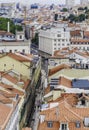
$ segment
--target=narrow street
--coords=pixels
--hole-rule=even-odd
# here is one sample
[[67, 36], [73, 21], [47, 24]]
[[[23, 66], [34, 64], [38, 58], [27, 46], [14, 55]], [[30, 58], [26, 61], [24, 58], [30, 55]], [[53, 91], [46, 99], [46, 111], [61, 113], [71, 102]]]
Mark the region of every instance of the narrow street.
[[39, 122], [39, 119], [40, 107], [43, 100], [44, 88], [45, 84], [45, 80], [46, 76], [44, 75], [46, 75], [44, 70], [42, 70], [41, 84], [41, 87], [40, 85], [39, 89], [36, 90], [36, 97], [35, 102], [34, 113], [32, 119], [31, 126], [32, 130], [37, 130]]

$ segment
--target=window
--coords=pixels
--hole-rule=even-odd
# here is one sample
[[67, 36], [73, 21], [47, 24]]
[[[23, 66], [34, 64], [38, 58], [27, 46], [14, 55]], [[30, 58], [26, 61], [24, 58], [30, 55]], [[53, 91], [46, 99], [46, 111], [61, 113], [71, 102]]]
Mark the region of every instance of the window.
[[19, 38], [22, 39], [22, 35], [20, 35]]
[[53, 122], [52, 121], [48, 121], [47, 123], [47, 127], [52, 128], [53, 126]]
[[62, 41], [65, 41], [63, 38]]
[[67, 130], [67, 124], [61, 124], [61, 130]]
[[85, 47], [83, 47], [83, 50], [85, 50]]
[[4, 67], [6, 67], [6, 64], [4, 64]]
[[53, 40], [56, 41], [56, 39]]
[[89, 47], [87, 47], [87, 50], [89, 50]]
[[85, 127], [89, 127], [89, 117], [85, 117], [84, 120], [84, 125]]
[[60, 33], [59, 35], [58, 33], [57, 37], [61, 37]]
[[78, 121], [76, 121], [75, 126], [76, 124], [76, 128], [80, 128], [80, 122]]
[[24, 50], [23, 48], [22, 53], [25, 53], [25, 49]]
[[8, 51], [11, 53], [12, 53], [12, 50]]
[[17, 50], [14, 50], [14, 52], [17, 52]]

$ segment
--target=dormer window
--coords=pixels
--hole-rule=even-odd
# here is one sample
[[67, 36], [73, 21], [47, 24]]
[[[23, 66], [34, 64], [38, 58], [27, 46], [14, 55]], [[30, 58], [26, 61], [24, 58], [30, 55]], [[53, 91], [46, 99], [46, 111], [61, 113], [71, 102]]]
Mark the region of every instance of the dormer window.
[[80, 122], [78, 121], [76, 121], [75, 126], [76, 124], [76, 128], [80, 128], [81, 126]]
[[48, 121], [47, 123], [47, 127], [50, 128], [54, 127], [53, 126], [53, 122], [52, 121]]
[[85, 127], [89, 127], [89, 117], [85, 117], [84, 121], [84, 125]]
[[62, 123], [61, 126], [61, 130], [68, 130], [68, 124], [66, 123]]

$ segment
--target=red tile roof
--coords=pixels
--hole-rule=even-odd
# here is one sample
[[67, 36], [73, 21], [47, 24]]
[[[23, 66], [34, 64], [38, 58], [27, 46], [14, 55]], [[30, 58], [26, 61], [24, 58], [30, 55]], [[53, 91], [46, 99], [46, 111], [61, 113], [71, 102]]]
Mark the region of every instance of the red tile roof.
[[70, 33], [71, 37], [80, 36], [81, 36], [81, 30], [73, 30], [75, 31], [70, 31]]
[[61, 65], [55, 67], [51, 69], [49, 69], [49, 74], [48, 75], [50, 76], [54, 74], [63, 69], [67, 69], [72, 68], [70, 66], [65, 64], [61, 64]]
[[71, 80], [68, 79], [64, 77], [60, 77], [59, 80], [59, 85], [61, 85], [71, 88], [72, 87], [72, 83]]
[[79, 43], [85, 43], [89, 42], [89, 39], [71, 39], [71, 42], [76, 43], [74, 44]]
[[6, 89], [8, 92], [21, 95], [24, 95], [24, 92], [21, 91], [13, 87], [13, 86], [2, 83], [0, 83], [0, 85], [1, 87]]
[[2, 126], [5, 122], [6, 118], [8, 117], [10, 112], [12, 108], [5, 105], [1, 103], [0, 104], [0, 126]]
[[20, 55], [14, 54], [16, 53], [10, 53], [6, 55], [8, 55], [8, 56], [18, 61], [23, 62], [30, 62], [31, 60], [24, 57]]
[[[64, 98], [60, 101], [59, 100], [59, 105], [53, 108], [52, 108], [45, 110], [41, 111], [40, 114], [41, 115], [45, 115], [45, 120], [40, 126], [38, 130], [41, 130], [41, 127], [41, 125], [45, 123], [46, 121], [50, 121], [64, 123], [68, 123], [69, 129], [72, 130], [78, 130], [76, 129], [83, 130], [87, 130], [89, 129], [88, 127], [84, 127], [84, 126], [83, 122], [85, 117], [89, 117], [89, 108], [83, 107], [82, 108], [76, 107], [74, 106], [77, 101], [77, 98], [75, 94], [70, 95], [72, 94], [70, 94], [68, 97]], [[77, 120], [78, 121], [81, 123], [81, 127], [80, 128], [76, 128], [75, 124]], [[46, 130], [45, 129], [45, 128], [42, 127], [43, 128], [42, 130]], [[48, 128], [46, 129], [47, 130], [50, 128]], [[58, 128], [57, 130], [59, 130]]]

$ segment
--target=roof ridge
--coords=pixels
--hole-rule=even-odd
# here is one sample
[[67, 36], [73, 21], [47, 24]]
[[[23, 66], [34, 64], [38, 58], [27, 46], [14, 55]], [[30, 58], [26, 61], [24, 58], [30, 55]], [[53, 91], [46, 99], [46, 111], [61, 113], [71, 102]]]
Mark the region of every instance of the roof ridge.
[[72, 113], [79, 118], [83, 120], [83, 117], [80, 116], [71, 110], [69, 107], [72, 107], [66, 102], [68, 101], [64, 100], [64, 104], [66, 109], [67, 109]]

